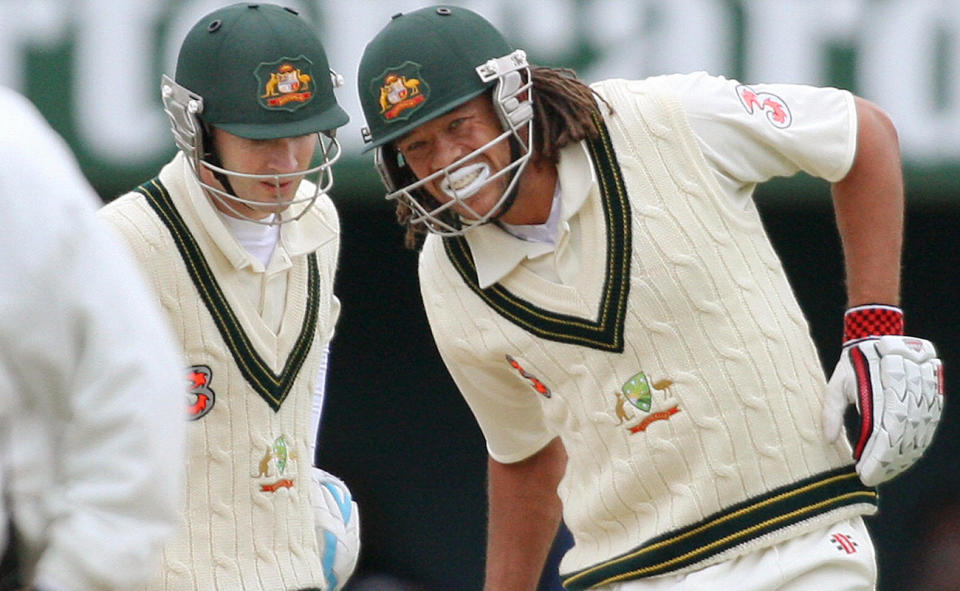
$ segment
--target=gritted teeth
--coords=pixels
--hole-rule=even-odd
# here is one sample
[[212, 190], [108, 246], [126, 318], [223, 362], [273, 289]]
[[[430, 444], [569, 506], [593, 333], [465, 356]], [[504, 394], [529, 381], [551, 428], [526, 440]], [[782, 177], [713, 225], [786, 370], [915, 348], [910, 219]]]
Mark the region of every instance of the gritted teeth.
[[476, 163], [463, 166], [449, 173], [440, 184], [440, 188], [450, 197], [456, 199], [464, 199], [476, 193], [486, 182], [490, 175], [490, 167], [485, 163]]

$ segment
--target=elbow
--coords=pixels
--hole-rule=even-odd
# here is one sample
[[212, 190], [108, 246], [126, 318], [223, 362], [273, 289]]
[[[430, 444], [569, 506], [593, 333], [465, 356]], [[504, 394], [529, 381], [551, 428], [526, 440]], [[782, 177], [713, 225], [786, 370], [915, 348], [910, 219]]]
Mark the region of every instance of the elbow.
[[891, 171], [900, 169], [900, 149], [898, 132], [892, 118], [880, 107], [874, 103], [860, 97], [856, 97], [857, 123], [857, 139], [856, 154], [851, 168], [844, 180], [853, 180], [880, 170]]
[[858, 112], [862, 111], [868, 116], [868, 123], [873, 125], [877, 129], [877, 133], [885, 137], [886, 141], [896, 148], [899, 152], [899, 139], [896, 127], [892, 119], [887, 112], [877, 105], [860, 97], [859, 102], [864, 104], [862, 106], [858, 105]]
[[864, 141], [870, 141], [885, 147], [899, 155], [899, 138], [897, 129], [892, 119], [886, 111], [876, 104], [860, 97], [856, 97], [856, 104], [858, 119], [858, 145]]

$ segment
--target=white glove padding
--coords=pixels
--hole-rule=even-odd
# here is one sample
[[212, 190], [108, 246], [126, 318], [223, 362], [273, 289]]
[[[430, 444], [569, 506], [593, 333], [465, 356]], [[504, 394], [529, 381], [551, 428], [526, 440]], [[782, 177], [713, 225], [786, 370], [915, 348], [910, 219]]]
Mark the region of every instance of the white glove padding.
[[357, 563], [360, 547], [360, 518], [357, 504], [353, 500], [348, 488], [342, 480], [316, 467], [311, 467], [311, 477], [313, 484], [311, 497], [314, 513], [316, 532], [321, 547], [321, 558], [328, 591], [340, 591], [353, 573]]
[[914, 464], [922, 455], [931, 442], [940, 419], [944, 400], [942, 365], [931, 342], [918, 338], [888, 335], [857, 341], [846, 346], [828, 384], [822, 418], [824, 434], [829, 441], [835, 441], [840, 435], [846, 407], [855, 403], [860, 416], [860, 430], [854, 450], [857, 471], [863, 484], [875, 486], [894, 477]]

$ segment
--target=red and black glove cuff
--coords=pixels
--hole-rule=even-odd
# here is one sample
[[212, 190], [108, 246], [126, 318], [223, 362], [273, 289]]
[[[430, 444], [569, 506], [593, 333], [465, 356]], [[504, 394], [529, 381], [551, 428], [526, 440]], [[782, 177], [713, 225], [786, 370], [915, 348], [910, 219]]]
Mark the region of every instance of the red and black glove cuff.
[[844, 316], [844, 325], [843, 344], [846, 345], [852, 342], [866, 338], [887, 335], [904, 335], [904, 321], [902, 309], [894, 306], [879, 304], [867, 304], [848, 309]]

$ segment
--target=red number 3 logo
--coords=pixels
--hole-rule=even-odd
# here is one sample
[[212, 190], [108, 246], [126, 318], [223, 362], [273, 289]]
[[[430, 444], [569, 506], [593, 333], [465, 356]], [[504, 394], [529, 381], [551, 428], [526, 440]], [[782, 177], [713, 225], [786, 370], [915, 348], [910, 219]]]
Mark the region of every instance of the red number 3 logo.
[[212, 373], [209, 367], [201, 365], [193, 366], [188, 369], [187, 379], [189, 383], [189, 388], [187, 397], [188, 413], [189, 420], [198, 420], [210, 412], [214, 405], [215, 395], [213, 391], [209, 386], [212, 377]]

